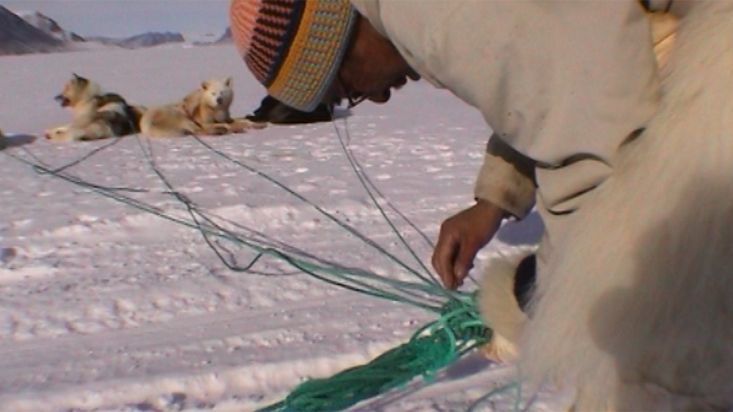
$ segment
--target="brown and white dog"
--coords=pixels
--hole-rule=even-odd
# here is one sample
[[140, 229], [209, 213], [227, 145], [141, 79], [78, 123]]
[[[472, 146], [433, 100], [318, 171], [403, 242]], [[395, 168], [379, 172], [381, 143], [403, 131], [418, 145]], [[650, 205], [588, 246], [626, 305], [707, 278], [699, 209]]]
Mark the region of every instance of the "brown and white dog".
[[55, 141], [93, 140], [123, 136], [138, 132], [138, 124], [143, 108], [131, 106], [120, 95], [112, 93], [103, 93], [101, 88], [97, 83], [73, 73], [72, 78], [66, 82], [62, 92], [54, 98], [61, 106], [70, 108], [72, 112], [72, 120], [70, 124], [46, 130], [45, 137], [50, 140]]
[[180, 102], [149, 109], [141, 118], [140, 127], [143, 134], [152, 137], [171, 137], [195, 134], [218, 135], [243, 132], [247, 129], [264, 127], [264, 124], [255, 123], [245, 119], [233, 119], [230, 114], [230, 109], [233, 99], [232, 81], [230, 77], [225, 79], [213, 79], [203, 82], [199, 88], [190, 93]]

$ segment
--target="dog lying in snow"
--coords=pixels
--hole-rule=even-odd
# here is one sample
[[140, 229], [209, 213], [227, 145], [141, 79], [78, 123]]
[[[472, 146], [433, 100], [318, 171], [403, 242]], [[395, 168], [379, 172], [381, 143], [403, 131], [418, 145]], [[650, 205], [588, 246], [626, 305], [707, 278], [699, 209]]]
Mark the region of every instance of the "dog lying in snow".
[[203, 82], [199, 88], [190, 93], [179, 102], [146, 110], [140, 122], [140, 128], [143, 134], [152, 137], [170, 137], [194, 134], [215, 135], [234, 133], [240, 133], [250, 128], [261, 128], [265, 125], [244, 119], [233, 119], [230, 114], [230, 109], [233, 99], [232, 83], [231, 78], [221, 79], [213, 79]]
[[138, 124], [143, 108], [129, 105], [120, 95], [112, 93], [103, 93], [101, 88], [97, 83], [73, 73], [72, 78], [66, 82], [62, 92], [54, 98], [63, 107], [69, 107], [72, 112], [72, 120], [70, 124], [46, 130], [45, 137], [50, 140], [55, 141], [93, 140], [123, 136], [138, 132]]

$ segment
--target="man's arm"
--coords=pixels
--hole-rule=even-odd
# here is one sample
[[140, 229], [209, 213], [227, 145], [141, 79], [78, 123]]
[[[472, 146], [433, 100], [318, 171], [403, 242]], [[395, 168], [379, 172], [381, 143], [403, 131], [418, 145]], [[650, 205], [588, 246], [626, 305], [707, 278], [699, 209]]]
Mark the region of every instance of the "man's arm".
[[534, 205], [535, 199], [535, 189], [534, 172], [535, 162], [513, 149], [494, 134], [488, 142], [484, 159], [475, 184], [474, 192], [475, 198], [487, 200], [498, 206], [520, 220], [527, 215]]
[[504, 218], [511, 216], [522, 218], [530, 211], [534, 203], [534, 194], [535, 186], [533, 176], [534, 162], [518, 153], [495, 136], [489, 141], [485, 158], [477, 179], [475, 189], [476, 204], [450, 217], [442, 223], [438, 240], [432, 259], [432, 264], [446, 287], [454, 289], [460, 286], [472, 267], [476, 253], [492, 239]]

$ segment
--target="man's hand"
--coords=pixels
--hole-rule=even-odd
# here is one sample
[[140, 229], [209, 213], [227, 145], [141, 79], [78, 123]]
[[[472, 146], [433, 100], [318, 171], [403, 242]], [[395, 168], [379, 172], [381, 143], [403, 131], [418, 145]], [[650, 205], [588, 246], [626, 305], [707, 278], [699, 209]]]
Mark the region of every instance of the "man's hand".
[[464, 279], [473, 265], [473, 261], [478, 251], [490, 241], [498, 229], [502, 220], [507, 215], [504, 211], [490, 202], [479, 199], [475, 205], [458, 213], [444, 221], [441, 226], [438, 241], [432, 256], [432, 265], [437, 272], [446, 288], [455, 289], [462, 285]]

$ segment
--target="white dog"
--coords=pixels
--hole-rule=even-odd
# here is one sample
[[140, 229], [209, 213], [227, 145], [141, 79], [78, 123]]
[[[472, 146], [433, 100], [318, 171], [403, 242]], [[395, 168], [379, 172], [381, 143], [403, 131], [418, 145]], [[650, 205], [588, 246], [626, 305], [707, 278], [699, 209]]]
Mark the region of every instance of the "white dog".
[[188, 94], [185, 98], [178, 102], [164, 106], [149, 108], [140, 120], [140, 127], [143, 134], [152, 137], [171, 137], [195, 134], [220, 135], [232, 133], [241, 133], [250, 128], [263, 128], [264, 124], [255, 123], [245, 119], [233, 119], [230, 114], [230, 107], [233, 101], [232, 78], [225, 79], [212, 79], [202, 82], [201, 86]]

